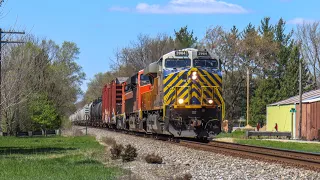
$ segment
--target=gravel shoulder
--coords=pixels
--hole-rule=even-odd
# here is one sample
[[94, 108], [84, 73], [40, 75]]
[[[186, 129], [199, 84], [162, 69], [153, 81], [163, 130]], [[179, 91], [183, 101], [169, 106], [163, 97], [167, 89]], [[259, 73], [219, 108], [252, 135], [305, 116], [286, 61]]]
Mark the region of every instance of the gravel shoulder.
[[[132, 172], [131, 176], [137, 179], [144, 179], [148, 180], [157, 179], [175, 179], [187, 173], [191, 174], [193, 179], [254, 179], [307, 179], [320, 179], [320, 173], [308, 170], [300, 169], [289, 167], [284, 167], [278, 164], [265, 162], [261, 162], [256, 160], [245, 159], [219, 154], [182, 147], [177, 145], [145, 138], [118, 133], [101, 129], [92, 128], [88, 128], [88, 133], [95, 136], [101, 142], [102, 137], [111, 137], [115, 139], [117, 143], [124, 145], [130, 144], [137, 148], [138, 156], [136, 160], [128, 163], [124, 163], [120, 160], [117, 160], [110, 162]], [[163, 164], [149, 164], [144, 160], [145, 156], [154, 153], [160, 155], [163, 159]], [[85, 128], [76, 126], [71, 130], [80, 129], [85, 133]]]

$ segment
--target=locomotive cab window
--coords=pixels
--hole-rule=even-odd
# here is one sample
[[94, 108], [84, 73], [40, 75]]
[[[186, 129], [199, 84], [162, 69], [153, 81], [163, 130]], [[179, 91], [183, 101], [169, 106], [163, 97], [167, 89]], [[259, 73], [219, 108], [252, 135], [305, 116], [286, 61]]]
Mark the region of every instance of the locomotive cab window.
[[177, 59], [167, 58], [165, 61], [165, 67], [168, 68], [176, 68], [189, 67], [191, 66], [191, 62], [190, 59]]
[[131, 84], [127, 84], [125, 87], [125, 92], [128, 92], [132, 91], [131, 85], [132, 86]]
[[145, 85], [150, 84], [150, 77], [142, 74], [140, 76], [140, 84], [141, 86]]
[[213, 68], [217, 69], [219, 65], [217, 60], [215, 59], [194, 59], [193, 64], [194, 67], [202, 67]]

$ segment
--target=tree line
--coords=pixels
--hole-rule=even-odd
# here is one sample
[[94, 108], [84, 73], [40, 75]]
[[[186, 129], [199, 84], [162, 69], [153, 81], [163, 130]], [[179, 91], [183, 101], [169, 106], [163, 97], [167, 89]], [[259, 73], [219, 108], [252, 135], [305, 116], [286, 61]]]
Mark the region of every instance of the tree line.
[[[1, 70], [2, 82], [1, 90], [2, 100], [2, 119], [1, 126], [3, 132], [8, 132], [9, 135], [13, 135], [17, 132], [21, 131], [40, 130], [44, 130], [50, 128], [59, 128], [63, 122], [67, 122], [69, 113], [70, 114], [76, 110], [75, 103], [79, 94], [81, 94], [80, 86], [85, 76], [81, 68], [76, 61], [80, 52], [79, 49], [75, 43], [65, 41], [60, 45], [55, 43], [53, 40], [39, 39], [32, 35], [28, 35], [18, 40], [26, 43], [20, 44], [5, 44], [2, 49], [2, 66]], [[11, 40], [9, 36], [5, 39]]]
[[98, 73], [88, 84], [88, 88], [84, 96], [83, 101], [78, 105], [83, 105], [101, 96], [103, 86], [114, 78], [122, 76], [130, 76], [144, 67], [153, 62], [158, 60], [160, 56], [173, 50], [191, 47], [202, 49], [206, 49], [212, 53], [217, 54], [222, 63], [223, 77], [223, 94], [226, 104], [226, 118], [231, 122], [242, 117], [246, 118], [246, 80], [248, 70], [250, 75], [250, 124], [255, 126], [258, 123], [264, 125], [266, 121], [266, 105], [297, 95], [299, 91], [299, 64], [301, 61], [302, 67], [302, 86], [304, 92], [314, 89], [317, 89], [320, 84], [319, 78], [320, 62], [320, 37], [319, 22], [315, 22], [311, 24], [304, 23], [298, 26], [295, 31], [286, 29], [286, 22], [281, 18], [275, 24], [271, 24], [269, 16], [261, 20], [260, 25], [256, 26], [250, 23], [243, 29], [239, 29], [235, 26], [228, 30], [221, 26], [215, 26], [207, 29], [204, 37], [200, 38], [194, 36], [193, 31], [188, 29], [188, 26], [182, 27], [179, 31], [174, 30], [174, 37], [160, 32], [155, 38], [144, 34], [139, 34], [136, 40], [127, 46], [116, 50], [114, 58], [110, 60], [110, 71]]

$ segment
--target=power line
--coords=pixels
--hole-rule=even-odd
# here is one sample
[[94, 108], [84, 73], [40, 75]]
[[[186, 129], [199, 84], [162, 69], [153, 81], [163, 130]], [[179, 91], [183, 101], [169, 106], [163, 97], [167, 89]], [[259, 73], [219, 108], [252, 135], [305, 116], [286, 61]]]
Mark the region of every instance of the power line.
[[[1, 73], [2, 67], [2, 44], [15, 43], [25, 43], [22, 41], [14, 41], [6, 40], [2, 40], [2, 35], [11, 34], [25, 34], [25, 32], [13, 31], [3, 31], [0, 27], [0, 89], [1, 87], [0, 92], [0, 125], [2, 121], [2, 92], [1, 94], [2, 88], [2, 75], [1, 77], [2, 71]], [[1, 130], [2, 132], [2, 129]]]

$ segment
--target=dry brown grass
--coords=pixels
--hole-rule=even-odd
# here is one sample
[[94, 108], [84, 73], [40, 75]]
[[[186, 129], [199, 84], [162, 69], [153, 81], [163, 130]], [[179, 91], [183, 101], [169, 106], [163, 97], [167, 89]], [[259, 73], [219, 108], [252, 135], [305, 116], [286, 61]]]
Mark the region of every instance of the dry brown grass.
[[123, 150], [123, 146], [120, 144], [114, 143], [111, 148], [110, 150], [111, 154], [111, 158], [113, 159], [117, 159], [120, 158], [121, 154]]
[[161, 156], [160, 158], [160, 156], [153, 153], [154, 154], [148, 154], [145, 158], [146, 162], [152, 164], [161, 164], [163, 161]]
[[191, 180], [192, 179], [192, 175], [190, 173], [186, 173], [186, 174], [181, 175], [183, 176], [179, 176], [175, 178], [173, 179], [175, 180]]
[[75, 136], [82, 136], [85, 134], [81, 131], [83, 130], [77, 129], [73, 132], [74, 137]]
[[103, 137], [102, 139], [102, 143], [103, 142], [108, 145], [112, 145], [116, 144], [116, 140], [113, 138], [107, 137]]

